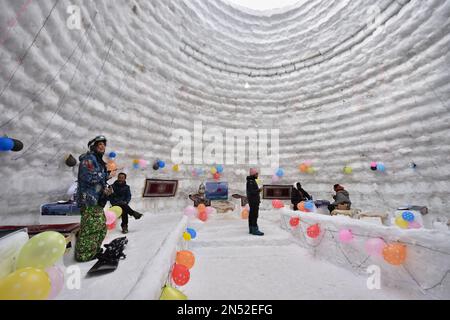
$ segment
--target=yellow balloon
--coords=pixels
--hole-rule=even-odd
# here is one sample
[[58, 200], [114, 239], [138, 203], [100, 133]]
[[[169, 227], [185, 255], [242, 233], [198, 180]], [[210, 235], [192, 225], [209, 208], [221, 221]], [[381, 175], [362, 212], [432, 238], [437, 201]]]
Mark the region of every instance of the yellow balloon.
[[255, 180], [258, 185], [261, 185], [262, 184], [262, 180], [258, 178], [258, 179]]
[[0, 300], [43, 300], [47, 299], [51, 291], [51, 283], [48, 274], [40, 269], [29, 267], [22, 268], [10, 274], [6, 277], [0, 280]]
[[217, 173], [217, 171], [216, 167], [211, 167], [210, 172], [213, 174]]
[[187, 241], [190, 241], [191, 239], [191, 234], [187, 232], [184, 232], [183, 235], [183, 239]]
[[348, 166], [344, 167], [344, 173], [347, 174], [351, 174], [353, 171], [351, 167], [346, 167]]
[[46, 231], [48, 232], [43, 232], [31, 238], [27, 242], [22, 248], [18, 256], [16, 267], [16, 269], [27, 267], [32, 267], [40, 269], [44, 269], [51, 266], [64, 255], [66, 248], [66, 239], [62, 234], [52, 231]]
[[118, 206], [114, 206], [110, 208], [109, 207], [108, 211], [114, 212], [116, 216], [116, 218], [119, 218], [122, 214], [122, 208]]
[[187, 300], [187, 296], [177, 289], [169, 286], [165, 286], [160, 297], [160, 300]]
[[316, 171], [315, 170], [313, 167], [308, 167], [307, 172], [307, 173], [312, 174]]
[[397, 217], [395, 220], [396, 225], [403, 229], [407, 229], [409, 225], [407, 221], [406, 221], [401, 217]]
[[179, 170], [179, 165], [177, 164], [172, 167], [173, 171], [178, 172]]

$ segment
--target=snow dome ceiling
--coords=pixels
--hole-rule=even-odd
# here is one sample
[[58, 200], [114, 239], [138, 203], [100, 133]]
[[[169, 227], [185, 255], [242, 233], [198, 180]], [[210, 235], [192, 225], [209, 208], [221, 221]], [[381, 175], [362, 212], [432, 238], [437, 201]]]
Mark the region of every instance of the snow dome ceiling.
[[[188, 165], [181, 173], [142, 171], [134, 172], [130, 168], [134, 158], [165, 159], [169, 164], [174, 143], [170, 138], [175, 127], [193, 132], [194, 120], [201, 122], [204, 128], [279, 129], [280, 165], [285, 170], [284, 183], [300, 180], [315, 197], [329, 199], [333, 183], [343, 183], [350, 192], [356, 207], [374, 210], [389, 210], [405, 203], [427, 205], [432, 212], [445, 214], [450, 191], [450, 122], [449, 109], [450, 87], [450, 2], [439, 0], [357, 0], [318, 0], [302, 2], [286, 9], [258, 13], [242, 10], [226, 1], [183, 0], [137, 1], [15, 1], [3, 1], [0, 13], [0, 60], [0, 134], [21, 140], [25, 147], [21, 152], [0, 154], [3, 189], [0, 196], [0, 212], [5, 218], [35, 216], [40, 204], [60, 199], [74, 179], [74, 173], [63, 164], [66, 154], [78, 155], [85, 151], [87, 142], [100, 132], [109, 138], [108, 150], [115, 150], [127, 172], [133, 172], [129, 179], [136, 198], [141, 194], [145, 176], [172, 177], [182, 181], [176, 204], [181, 207], [187, 203], [186, 195], [196, 190], [200, 179], [192, 177]], [[226, 165], [223, 178], [230, 182], [230, 188], [243, 192], [245, 175], [249, 165]], [[314, 175], [300, 174], [297, 165], [310, 158], [318, 171]], [[370, 161], [382, 161], [388, 169], [382, 174], [372, 172], [369, 167]], [[77, 26], [71, 7], [79, 8], [81, 25]], [[353, 168], [353, 175], [345, 175], [341, 169], [347, 164]], [[418, 165], [414, 171], [408, 164], [413, 161]]]

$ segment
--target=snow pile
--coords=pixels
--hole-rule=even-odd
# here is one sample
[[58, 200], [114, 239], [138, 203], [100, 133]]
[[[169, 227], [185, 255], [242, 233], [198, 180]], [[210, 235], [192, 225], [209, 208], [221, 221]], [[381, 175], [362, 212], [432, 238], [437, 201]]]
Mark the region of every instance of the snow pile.
[[[272, 211], [266, 214], [276, 216], [281, 215], [280, 224], [282, 228], [288, 231], [296, 238], [299, 245], [309, 250], [316, 258], [325, 260], [337, 265], [342, 266], [358, 274], [366, 274], [369, 266], [377, 266], [381, 271], [381, 281], [383, 285], [400, 288], [407, 291], [422, 292], [432, 298], [446, 299], [450, 298], [450, 280], [449, 276], [450, 264], [450, 231], [419, 229], [404, 230], [394, 226], [381, 226], [343, 216], [329, 216], [282, 209]], [[393, 243], [401, 243], [406, 245], [406, 259], [402, 265], [398, 266], [391, 265], [384, 260], [382, 256], [372, 256], [367, 253], [365, 245], [367, 241], [373, 238], [382, 238], [386, 244]], [[350, 230], [354, 239], [347, 243], [340, 241], [339, 234], [340, 230]], [[315, 224], [319, 224], [320, 232], [318, 237], [314, 239], [307, 235], [307, 228]], [[295, 216], [301, 217], [299, 227], [292, 227], [289, 220]]]

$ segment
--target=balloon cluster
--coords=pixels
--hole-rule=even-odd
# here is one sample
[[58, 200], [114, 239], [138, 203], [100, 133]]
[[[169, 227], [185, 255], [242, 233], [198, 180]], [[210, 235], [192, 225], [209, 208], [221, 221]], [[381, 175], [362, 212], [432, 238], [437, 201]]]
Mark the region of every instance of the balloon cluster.
[[316, 169], [312, 166], [312, 162], [311, 160], [307, 160], [299, 165], [299, 171], [302, 173], [314, 174], [316, 171]]
[[23, 148], [23, 144], [21, 141], [14, 139], [6, 137], [0, 137], [0, 152], [10, 151], [17, 152], [22, 150]]
[[413, 212], [408, 211], [404, 211], [402, 214], [397, 216], [395, 220], [395, 224], [399, 227], [403, 229], [417, 229], [421, 228], [421, 226], [419, 222], [415, 221], [415, 217]]
[[152, 167], [154, 170], [158, 170], [164, 168], [166, 164], [165, 163], [163, 160], [159, 160], [159, 159], [154, 162]]
[[385, 172], [386, 169], [384, 164], [380, 162], [371, 162], [370, 166], [371, 170], [376, 171]]
[[307, 201], [303, 201], [297, 204], [297, 209], [303, 212], [315, 212], [315, 207], [316, 209], [314, 202], [311, 200]]
[[383, 257], [385, 261], [393, 265], [399, 265], [403, 264], [406, 258], [406, 246], [402, 244], [398, 243], [386, 244], [383, 239], [377, 238], [372, 238], [367, 240], [365, 244], [365, 249], [369, 256], [376, 257]]
[[[207, 221], [208, 217], [210, 214], [214, 214], [216, 213], [216, 209], [212, 207], [211, 206], [207, 207], [203, 204], [199, 204], [197, 208], [197, 213], [196, 211], [197, 217], [198, 219], [204, 222]], [[184, 209], [187, 210], [187, 209], [188, 208]]]
[[217, 165], [213, 167], [211, 167], [210, 171], [213, 176], [214, 180], [220, 180], [221, 174], [223, 171], [224, 170], [222, 165]]
[[52, 299], [57, 296], [62, 289], [64, 284], [64, 274], [59, 268], [53, 265], [64, 256], [66, 248], [66, 241], [64, 236], [58, 232], [48, 231], [39, 234], [28, 240], [21, 248], [18, 254], [15, 271], [0, 280], [0, 300], [39, 300]]
[[183, 239], [186, 241], [190, 241], [191, 239], [195, 239], [197, 234], [195, 230], [191, 228], [187, 228], [185, 232], [183, 234]]
[[272, 183], [275, 183], [280, 181], [280, 180], [284, 175], [284, 170], [282, 168], [278, 168], [272, 176]]

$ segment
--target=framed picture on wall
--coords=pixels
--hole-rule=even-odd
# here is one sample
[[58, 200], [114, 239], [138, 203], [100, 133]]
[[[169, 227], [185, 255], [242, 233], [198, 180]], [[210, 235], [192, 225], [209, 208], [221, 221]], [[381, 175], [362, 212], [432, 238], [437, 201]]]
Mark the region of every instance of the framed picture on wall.
[[174, 197], [176, 193], [178, 185], [178, 180], [171, 180], [151, 179], [146, 179], [145, 184], [143, 195], [144, 198], [149, 197], [149, 198], [162, 197]]
[[292, 185], [264, 185], [263, 188], [263, 199], [271, 199], [286, 200], [291, 200]]

